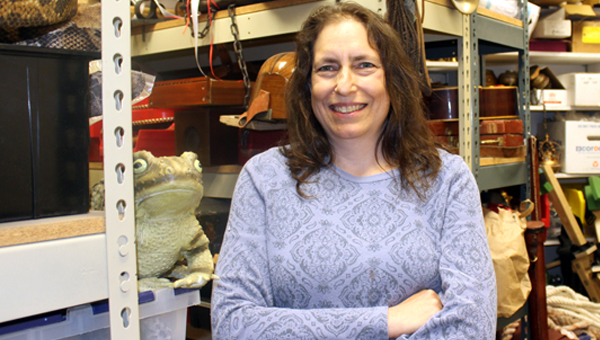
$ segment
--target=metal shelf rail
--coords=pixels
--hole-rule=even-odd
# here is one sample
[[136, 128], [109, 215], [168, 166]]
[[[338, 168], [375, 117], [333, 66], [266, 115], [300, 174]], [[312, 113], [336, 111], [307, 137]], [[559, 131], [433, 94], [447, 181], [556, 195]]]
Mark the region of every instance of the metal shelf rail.
[[140, 335], [135, 240], [135, 221], [133, 185], [131, 103], [131, 46], [130, 5], [128, 1], [114, 0], [102, 3], [102, 68], [103, 74], [102, 89], [105, 193], [106, 250], [108, 273], [108, 291], [110, 315], [110, 331], [112, 339], [139, 339]]

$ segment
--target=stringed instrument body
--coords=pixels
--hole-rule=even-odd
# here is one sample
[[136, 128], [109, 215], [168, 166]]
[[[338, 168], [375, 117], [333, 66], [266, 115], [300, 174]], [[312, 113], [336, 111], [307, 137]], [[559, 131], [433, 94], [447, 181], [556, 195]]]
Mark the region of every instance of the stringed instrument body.
[[[479, 94], [480, 110], [479, 131], [480, 157], [511, 158], [527, 156], [523, 136], [523, 122], [518, 116], [517, 95], [517, 87], [505, 86], [503, 87], [479, 87]], [[458, 153], [459, 144], [458, 101], [458, 89], [455, 87], [434, 89], [432, 95], [425, 98], [426, 111], [429, 119], [428, 125], [437, 142], [444, 145], [452, 151]]]
[[[518, 88], [513, 86], [496, 86], [492, 87], [479, 87], [479, 117], [494, 119], [512, 117], [518, 117]], [[424, 98], [428, 119], [433, 120], [445, 120], [458, 119], [459, 109], [458, 87], [445, 87], [443, 88], [437, 88], [433, 89], [431, 96]]]

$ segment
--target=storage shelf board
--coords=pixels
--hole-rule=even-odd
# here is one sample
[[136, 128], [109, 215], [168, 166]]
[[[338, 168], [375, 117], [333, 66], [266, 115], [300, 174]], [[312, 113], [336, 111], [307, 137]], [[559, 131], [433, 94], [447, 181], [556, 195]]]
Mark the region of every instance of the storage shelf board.
[[[600, 54], [590, 53], [557, 52], [556, 52], [529, 51], [529, 57], [530, 65], [540, 64], [541, 65], [555, 64], [568, 65], [600, 65]], [[486, 62], [488, 66], [513, 64], [517, 63], [518, 56], [517, 52], [509, 52], [505, 53], [502, 53], [486, 56]]]
[[524, 49], [523, 32], [523, 28], [509, 24], [498, 20], [483, 16], [478, 14], [476, 20], [476, 34], [478, 39], [494, 43], [500, 45], [517, 49]]
[[441, 72], [454, 71], [458, 71], [458, 62], [447, 62], [431, 61], [427, 61], [426, 64], [428, 71], [433, 72]]
[[[324, 4], [333, 4], [333, 0], [325, 0], [296, 4], [261, 11], [237, 14], [236, 18], [241, 40], [257, 39], [296, 33], [305, 19], [314, 9]], [[190, 26], [184, 31], [184, 25], [155, 30], [150, 27], [132, 35], [132, 57], [182, 50], [192, 49], [194, 45]], [[463, 15], [453, 8], [430, 1], [425, 1], [425, 14], [423, 26], [426, 33], [442, 34], [457, 37], [462, 37]], [[479, 38], [515, 48], [523, 48], [521, 28], [502, 21], [478, 14], [478, 32]], [[230, 28], [231, 22], [230, 17], [218, 17], [213, 21], [212, 34], [213, 44], [232, 43], [233, 39]], [[360, 4], [379, 13], [384, 14], [385, 9], [384, 2], [376, 0], [358, 0]], [[203, 39], [198, 40], [198, 46], [209, 46], [212, 39], [208, 36]], [[204, 27], [204, 22], [199, 22], [199, 31]]]
[[12, 246], [22, 244], [53, 240], [93, 234], [104, 233], [105, 227], [104, 212], [95, 211], [84, 214], [58, 216], [34, 219], [6, 222], [0, 224], [0, 247]]
[[426, 34], [440, 34], [461, 37], [463, 32], [462, 29], [462, 25], [463, 15], [453, 8], [450, 8], [444, 5], [428, 1], [425, 1], [425, 8], [423, 22], [423, 28]]
[[204, 169], [203, 173], [204, 193], [204, 197], [221, 198], [232, 198], [241, 167], [235, 166], [220, 166], [223, 168], [229, 167], [230, 168], [224, 171], [217, 170], [215, 171], [211, 168]]
[[481, 167], [479, 169], [477, 180], [480, 191], [525, 184], [528, 178], [527, 171], [527, 166], [525, 162], [514, 163]]
[[[302, 24], [312, 11], [323, 4], [334, 4], [334, 0], [325, 0], [298, 4], [262, 11], [238, 14], [236, 17], [241, 41], [247, 40], [278, 36], [298, 32]], [[148, 28], [142, 33], [132, 34], [132, 57], [190, 49], [193, 49], [194, 45], [189, 26], [185, 32], [183, 26], [156, 29]], [[452, 8], [426, 1], [425, 6], [425, 16], [423, 26], [426, 32], [455, 36], [462, 36], [462, 16], [459, 12]], [[230, 28], [231, 20], [228, 16], [214, 19], [212, 29], [213, 35], [213, 44], [232, 43], [233, 39]], [[385, 9], [384, 2], [376, 0], [359, 0], [357, 2], [370, 9], [383, 14]], [[203, 39], [198, 40], [198, 46], [209, 46], [212, 39], [208, 36]], [[199, 31], [204, 27], [204, 22], [199, 22]], [[484, 18], [488, 21], [493, 19]]]
[[[336, 3], [332, 0], [325, 0], [298, 4], [266, 10], [240, 14], [236, 15], [236, 22], [238, 26], [241, 41], [283, 35], [298, 32], [302, 24], [312, 11], [321, 5]], [[184, 34], [184, 26], [179, 26], [157, 30], [149, 30], [132, 36], [132, 57], [188, 49], [194, 48], [194, 43], [189, 26]], [[212, 29], [212, 44], [230, 43], [234, 41], [231, 31], [231, 19], [228, 16], [214, 19]], [[384, 3], [377, 0], [358, 0], [357, 2], [374, 11], [382, 13]], [[198, 40], [198, 46], [208, 46], [211, 42], [211, 36], [209, 35], [203, 39]], [[204, 27], [205, 22], [199, 22], [199, 31]]]
[[[334, 1], [327, 0], [307, 3], [257, 12], [237, 15], [236, 20], [241, 40], [255, 39], [298, 32], [304, 19], [317, 7], [326, 3], [334, 3]], [[195, 48], [190, 26], [184, 33], [184, 26], [150, 31], [132, 36], [132, 57]], [[212, 41], [214, 45], [234, 42], [231, 32], [231, 21], [228, 17], [213, 20], [212, 33]], [[211, 36], [209, 35], [203, 39], [198, 39], [198, 46], [208, 46], [211, 42]], [[204, 27], [204, 22], [199, 22], [199, 31]]]
[[4, 247], [0, 247], [0, 300], [3, 306], [0, 310], [0, 323], [50, 311], [58, 310], [86, 303], [102, 300], [108, 298], [106, 239], [104, 234], [90, 235]]
[[600, 178], [600, 173], [577, 174], [575, 174], [559, 173], [561, 172], [557, 173], [556, 172], [555, 177], [558, 179], [586, 179], [587, 181], [587, 178], [595, 176], [599, 176]]
[[[600, 111], [600, 106], [546, 106], [546, 112], [563, 111]], [[535, 112], [543, 112], [544, 110], [543, 106], [541, 105], [534, 105], [530, 106], [530, 111]]]

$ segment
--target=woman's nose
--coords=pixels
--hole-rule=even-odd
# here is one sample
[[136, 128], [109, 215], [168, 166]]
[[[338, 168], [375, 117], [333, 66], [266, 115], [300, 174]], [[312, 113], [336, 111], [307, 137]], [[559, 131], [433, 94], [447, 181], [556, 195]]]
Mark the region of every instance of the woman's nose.
[[336, 81], [337, 81], [335, 91], [336, 92], [342, 95], [346, 95], [350, 93], [355, 90], [355, 76], [353, 72], [347, 68], [342, 68], [338, 74]]

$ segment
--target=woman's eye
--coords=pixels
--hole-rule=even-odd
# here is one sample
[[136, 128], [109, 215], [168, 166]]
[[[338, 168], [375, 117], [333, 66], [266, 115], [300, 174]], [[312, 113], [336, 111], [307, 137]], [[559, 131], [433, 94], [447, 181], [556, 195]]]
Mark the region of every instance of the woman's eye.
[[331, 65], [325, 65], [317, 68], [317, 72], [323, 72], [334, 71], [334, 67]]
[[376, 66], [372, 63], [368, 62], [363, 62], [359, 64], [359, 68], [371, 68]]

